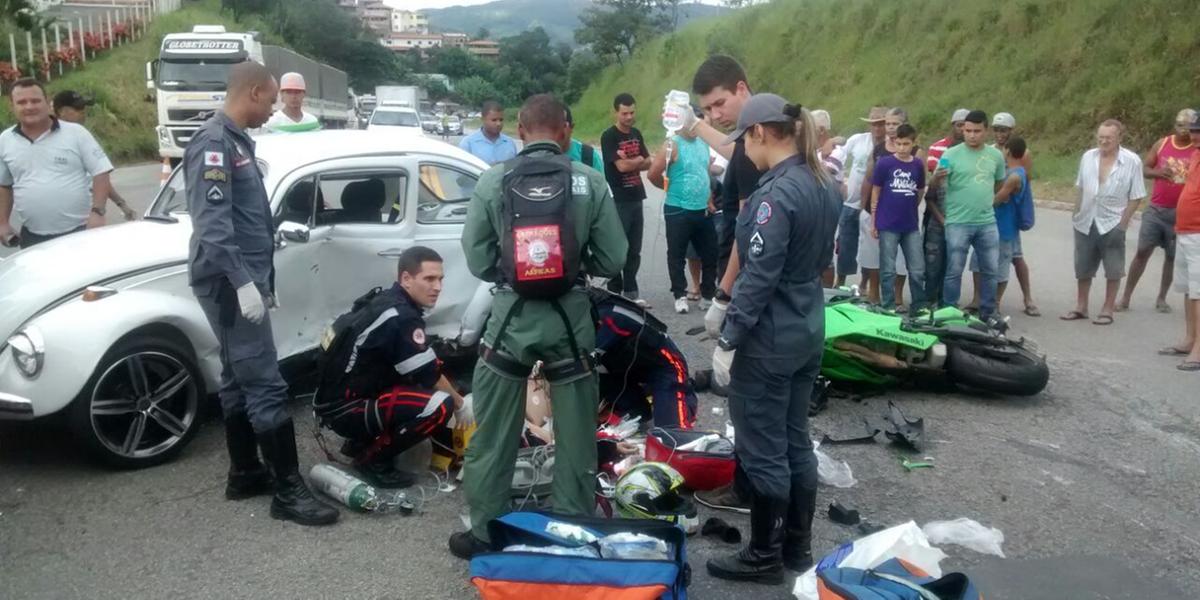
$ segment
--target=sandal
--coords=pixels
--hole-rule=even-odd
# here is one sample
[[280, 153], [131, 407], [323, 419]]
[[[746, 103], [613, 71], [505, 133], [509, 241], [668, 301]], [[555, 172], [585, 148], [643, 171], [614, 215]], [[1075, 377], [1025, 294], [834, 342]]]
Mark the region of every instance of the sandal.
[[1171, 306], [1165, 302], [1156, 303], [1155, 308], [1157, 312], [1164, 314], [1169, 314], [1173, 312], [1173, 310]]
[[1185, 356], [1189, 354], [1190, 350], [1181, 350], [1177, 347], [1173, 346], [1164, 347], [1157, 351], [1157, 354], [1163, 356]]
[[1089, 318], [1087, 314], [1076, 310], [1072, 310], [1072, 311], [1060, 316], [1060, 319], [1065, 321], [1084, 320]]
[[1031, 317], [1038, 317], [1042, 316], [1039, 309], [1036, 305], [1027, 305], [1024, 310], [1024, 314]]
[[1187, 371], [1189, 372], [1200, 371], [1200, 361], [1186, 361], [1176, 366], [1176, 368], [1181, 371]]
[[1114, 321], [1113, 315], [1105, 315], [1101, 314], [1091, 322], [1095, 325], [1102, 326], [1106, 326], [1111, 325]]

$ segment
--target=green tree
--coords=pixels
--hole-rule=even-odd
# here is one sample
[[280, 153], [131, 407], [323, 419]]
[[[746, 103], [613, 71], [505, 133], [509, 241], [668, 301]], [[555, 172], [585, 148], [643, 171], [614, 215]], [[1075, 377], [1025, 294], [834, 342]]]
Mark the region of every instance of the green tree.
[[490, 38], [491, 34], [490, 30], [486, 27], [481, 27], [476, 33], [473, 39], [480, 40], [486, 40]]
[[562, 99], [569, 104], [574, 104], [579, 101], [583, 93], [605, 67], [604, 62], [591, 51], [586, 49], [580, 49], [573, 54], [570, 60], [565, 85], [562, 91]]
[[625, 58], [633, 54], [638, 46], [664, 31], [670, 25], [662, 11], [664, 0], [596, 0], [596, 5], [586, 10], [580, 17], [582, 26], [574, 32], [577, 43], [588, 45], [599, 56], [623, 64]]
[[487, 100], [505, 101], [497, 87], [489, 80], [477, 76], [473, 76], [455, 82], [456, 91], [465, 103], [474, 107], [479, 107]]
[[[560, 49], [553, 47], [549, 36], [543, 28], [538, 27], [500, 40], [500, 68], [496, 71], [494, 79], [501, 88], [510, 92], [509, 99], [520, 101], [533, 94], [557, 91], [561, 82], [565, 79], [567, 64]], [[506, 82], [502, 70], [515, 79]]]
[[460, 48], [440, 48], [431, 51], [427, 65], [430, 71], [446, 75], [452, 80], [464, 79], [470, 77], [480, 77], [487, 78], [492, 75], [492, 65]]
[[350, 84], [354, 89], [369, 89], [379, 84], [398, 80], [404, 75], [391, 51], [381, 45], [371, 36], [364, 31], [359, 21], [325, 0], [290, 0], [286, 4], [286, 16], [279, 20], [282, 35], [298, 52], [331, 65], [347, 72]]

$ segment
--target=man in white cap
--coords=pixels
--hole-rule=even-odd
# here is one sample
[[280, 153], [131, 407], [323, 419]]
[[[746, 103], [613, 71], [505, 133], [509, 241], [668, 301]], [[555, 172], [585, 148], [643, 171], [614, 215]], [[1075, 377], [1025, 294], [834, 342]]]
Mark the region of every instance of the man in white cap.
[[[1020, 230], [1018, 230], [1012, 253], [1012, 264], [1021, 289], [1025, 314], [1034, 317], [1040, 316], [1040, 312], [1033, 298], [1029, 267], [1023, 255], [1020, 237]], [[1016, 125], [1015, 117], [1011, 114], [1006, 112], [1000, 112], [993, 117], [992, 130], [994, 135], [995, 147], [1003, 153]], [[1033, 177], [1032, 154], [1027, 148], [1024, 154], [1016, 163], [1025, 170], [1027, 179], [1032, 182]]]
[[296, 72], [290, 72], [282, 75], [280, 79], [280, 94], [284, 107], [274, 113], [265, 126], [268, 130], [276, 132], [296, 132], [317, 130], [322, 127], [316, 117], [302, 109], [303, 103], [306, 96], [306, 85], [303, 76]]

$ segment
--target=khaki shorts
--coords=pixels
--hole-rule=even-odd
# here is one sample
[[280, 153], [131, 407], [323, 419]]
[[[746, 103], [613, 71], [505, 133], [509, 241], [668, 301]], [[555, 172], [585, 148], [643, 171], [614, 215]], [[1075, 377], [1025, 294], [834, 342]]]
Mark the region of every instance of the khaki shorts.
[[1125, 232], [1116, 227], [1101, 235], [1093, 222], [1087, 235], [1074, 230], [1075, 243], [1074, 258], [1076, 279], [1090, 279], [1095, 276], [1101, 263], [1104, 265], [1105, 278], [1109, 280], [1118, 280], [1124, 277], [1125, 245]]
[[1200, 233], [1178, 234], [1176, 243], [1177, 247], [1174, 268], [1174, 279], [1176, 290], [1186, 294], [1193, 300], [1200, 299]]

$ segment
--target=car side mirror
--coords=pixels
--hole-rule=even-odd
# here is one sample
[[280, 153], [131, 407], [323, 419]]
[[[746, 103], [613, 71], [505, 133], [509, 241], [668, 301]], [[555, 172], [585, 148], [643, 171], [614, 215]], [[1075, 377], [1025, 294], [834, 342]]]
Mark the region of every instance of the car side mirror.
[[289, 221], [283, 221], [278, 228], [278, 238], [284, 240], [300, 243], [307, 243], [310, 238], [310, 228], [306, 225]]

